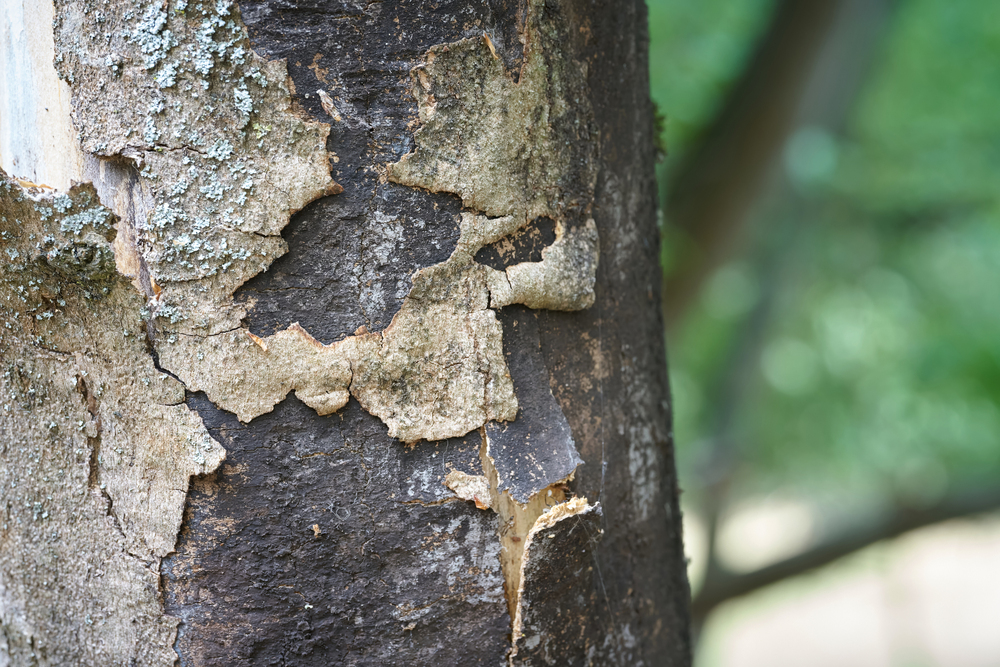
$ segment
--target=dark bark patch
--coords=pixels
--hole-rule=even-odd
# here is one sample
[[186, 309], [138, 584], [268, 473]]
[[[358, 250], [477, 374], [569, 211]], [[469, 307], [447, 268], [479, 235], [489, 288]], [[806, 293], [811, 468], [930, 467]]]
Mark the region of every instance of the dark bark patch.
[[432, 480], [451, 460], [466, 468], [477, 442], [448, 441], [410, 451], [387, 437], [385, 427], [353, 401], [339, 414], [323, 417], [292, 397], [247, 425], [213, 406], [202, 394], [188, 399], [229, 453], [226, 464], [215, 474], [193, 482], [176, 553], [163, 562], [166, 612], [182, 620], [177, 646], [183, 665], [312, 665], [349, 664], [388, 665], [426, 664], [431, 658], [441, 664], [494, 665], [507, 648], [510, 622], [502, 594], [495, 515], [458, 501], [428, 506], [404, 501], [423, 495], [410, 493], [415, 474]]
[[524, 262], [542, 262], [542, 250], [556, 241], [556, 224], [551, 218], [539, 217], [515, 233], [480, 249], [475, 256], [476, 261], [497, 270], [503, 270], [509, 266]]
[[486, 427], [489, 454], [497, 471], [499, 491], [507, 490], [517, 502], [525, 504], [537, 493], [570, 477], [583, 461], [577, 452], [570, 427], [559, 405], [553, 397], [547, 382], [548, 374], [539, 344], [537, 319], [533, 312], [520, 306], [512, 306], [502, 310], [504, 352], [519, 401], [519, 409], [515, 421], [505, 423], [491, 422]]
[[520, 622], [511, 664], [527, 667], [558, 664], [573, 665], [587, 664], [597, 652], [590, 650], [605, 641], [594, 609], [603, 603], [603, 579], [596, 553], [601, 533], [601, 512], [598, 506], [585, 508], [580, 513], [565, 517], [553, 523], [541, 519], [529, 538], [525, 553], [520, 604]]
[[460, 203], [455, 197], [431, 195], [393, 184], [379, 184], [370, 178], [347, 180], [344, 194], [319, 200], [294, 216], [283, 232], [290, 251], [275, 261], [268, 270], [248, 281], [235, 294], [236, 301], [247, 308], [250, 331], [263, 338], [284, 329], [296, 321], [324, 345], [343, 339], [364, 325], [369, 331], [381, 331], [388, 325], [412, 287], [411, 275], [417, 270], [447, 260], [458, 241]]

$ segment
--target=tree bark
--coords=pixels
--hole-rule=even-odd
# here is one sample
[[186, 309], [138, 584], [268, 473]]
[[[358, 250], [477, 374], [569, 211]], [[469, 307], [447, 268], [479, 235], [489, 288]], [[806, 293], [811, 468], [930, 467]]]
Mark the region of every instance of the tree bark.
[[[58, 75], [39, 108], [71, 90], [79, 149], [69, 161], [25, 135], [16, 179], [2, 177], [0, 242], [11, 262], [2, 270], [0, 348], [4, 365], [0, 489], [0, 665], [226, 665], [431, 664], [689, 665], [688, 606], [662, 344], [652, 136], [643, 3], [465, 0], [430, 3], [123, 1], [56, 0], [53, 48]], [[85, 184], [57, 192], [41, 186], [47, 163]], [[49, 76], [38, 62], [11, 79]]]

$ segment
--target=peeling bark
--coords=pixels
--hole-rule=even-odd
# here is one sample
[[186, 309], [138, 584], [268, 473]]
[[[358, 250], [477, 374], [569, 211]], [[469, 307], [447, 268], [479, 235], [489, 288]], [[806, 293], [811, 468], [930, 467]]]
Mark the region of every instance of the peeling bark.
[[144, 299], [116, 272], [111, 243], [113, 214], [99, 203], [93, 188], [79, 185], [60, 195], [29, 193], [0, 172], [0, 235], [6, 262], [0, 278], [0, 357], [2, 361], [0, 423], [0, 616], [7, 649], [0, 655], [14, 665], [115, 664], [130, 660], [143, 664], [171, 664], [177, 620], [163, 615], [158, 582], [161, 559], [172, 551], [180, 525], [190, 476], [214, 471], [226, 454], [184, 402], [184, 388], [176, 379], [157, 370], [149, 354], [141, 314]]
[[[2, 180], [2, 246], [13, 262], [0, 273], [7, 329], [0, 330], [4, 366], [4, 506], [9, 518], [0, 535], [0, 656], [15, 664], [186, 664], [644, 664], [687, 661], [686, 603], [655, 296], [654, 188], [639, 4], [592, 22], [594, 8], [568, 2], [480, 0], [366, 5], [265, 1], [55, 0], [54, 65], [72, 93], [85, 184], [58, 195]], [[48, 565], [27, 575], [15, 567], [30, 558]], [[51, 479], [69, 480], [50, 493]]]

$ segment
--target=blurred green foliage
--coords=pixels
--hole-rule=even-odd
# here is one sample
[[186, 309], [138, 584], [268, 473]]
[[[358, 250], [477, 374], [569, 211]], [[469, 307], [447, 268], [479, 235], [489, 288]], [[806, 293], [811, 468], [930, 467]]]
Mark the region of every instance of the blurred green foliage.
[[[1000, 142], [1000, 5], [987, 1], [904, 0], [899, 3], [844, 134], [835, 136], [819, 128], [799, 128], [785, 147], [783, 167], [789, 183], [784, 200], [770, 203], [753, 223], [743, 253], [717, 272], [668, 344], [682, 485], [696, 493], [699, 460], [717, 431], [718, 385], [727, 372], [735, 337], [746, 335], [748, 317], [765, 298], [771, 310], [744, 380], [731, 432], [742, 461], [736, 487], [744, 492], [765, 491], [780, 485], [813, 494], [850, 491], [860, 497], [892, 496], [916, 503], [933, 502], [950, 488], [997, 482], [1000, 470]], [[668, 119], [666, 172], [710, 118], [768, 20], [772, 3], [764, 0], [650, 0], [652, 96]]]

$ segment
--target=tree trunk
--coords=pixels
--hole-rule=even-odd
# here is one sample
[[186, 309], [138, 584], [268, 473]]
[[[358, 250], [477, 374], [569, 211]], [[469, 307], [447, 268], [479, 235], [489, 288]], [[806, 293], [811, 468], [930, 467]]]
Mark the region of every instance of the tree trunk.
[[615, 6], [584, 2], [479, 0], [383, 3], [229, 0], [56, 0], [54, 8], [39, 0], [6, 7], [0, 109], [0, 158], [6, 171], [0, 185], [2, 411], [0, 415], [0, 665], [187, 665], [472, 664], [687, 665], [688, 607], [662, 345], [644, 9], [641, 1]]

